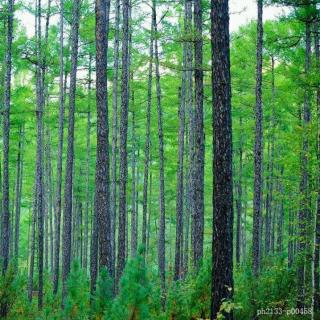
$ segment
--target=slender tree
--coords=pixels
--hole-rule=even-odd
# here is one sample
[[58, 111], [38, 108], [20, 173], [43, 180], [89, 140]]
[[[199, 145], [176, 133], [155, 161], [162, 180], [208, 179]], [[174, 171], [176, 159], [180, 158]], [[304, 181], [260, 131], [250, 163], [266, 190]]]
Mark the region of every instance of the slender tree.
[[[238, 176], [239, 174], [237, 185], [237, 196], [236, 205], [237, 215], [236, 236], [236, 262], [238, 266], [240, 263], [241, 253], [241, 249], [242, 227], [242, 186], [243, 164], [243, 143], [242, 132], [240, 132], [239, 153], [239, 169]], [[240, 130], [242, 130], [242, 116], [240, 116]]]
[[[7, 26], [6, 49], [6, 54], [5, 61], [6, 65], [5, 78], [4, 99], [3, 122], [3, 165], [2, 188], [2, 228], [1, 233], [2, 237], [1, 246], [1, 256], [3, 260], [2, 265], [2, 273], [5, 274], [9, 263], [9, 233], [10, 223], [9, 200], [9, 147], [10, 125], [10, 115], [11, 93], [12, 60], [13, 25], [14, 11], [14, 0], [8, 0]], [[1, 305], [1, 311], [0, 309], [1, 316], [5, 317], [7, 313], [7, 305]]]
[[[132, 151], [132, 185], [131, 192], [132, 190], [131, 203], [131, 257], [135, 257], [137, 253], [137, 212], [136, 203], [137, 199], [136, 186], [137, 163], [136, 150], [137, 147], [136, 142], [136, 134], [135, 111], [132, 111]], [[131, 94], [132, 96], [132, 106], [134, 109], [134, 92], [133, 90]]]
[[[215, 319], [224, 300], [232, 298], [233, 292], [233, 213], [232, 148], [231, 98], [230, 61], [229, 21], [228, 0], [218, 0], [210, 2], [212, 6], [211, 19], [212, 57], [213, 64], [212, 79], [213, 83], [212, 87], [213, 93], [213, 130], [214, 134], [213, 139], [214, 152], [213, 169], [214, 173], [213, 200], [213, 244], [212, 255], [213, 261], [212, 276], [211, 319]], [[223, 314], [226, 319], [233, 319], [233, 311]]]
[[58, 289], [59, 275], [60, 253], [60, 246], [61, 212], [61, 200], [62, 178], [62, 161], [63, 143], [64, 121], [64, 113], [65, 109], [64, 96], [64, 67], [63, 48], [64, 14], [64, 1], [60, 0], [59, 23], [59, 99], [58, 142], [57, 167], [56, 193], [55, 196], [55, 235], [54, 258], [53, 287], [53, 293], [57, 294]]
[[[301, 120], [302, 120], [303, 135], [302, 140], [301, 161], [300, 200], [300, 207], [298, 215], [299, 234], [298, 247], [297, 290], [298, 288], [297, 305], [298, 308], [302, 308], [305, 306], [306, 290], [306, 286], [308, 273], [306, 260], [308, 260], [309, 242], [311, 220], [310, 203], [311, 199], [309, 193], [310, 189], [309, 164], [309, 139], [308, 128], [311, 120], [310, 99], [310, 90], [306, 84], [304, 95], [304, 101]], [[305, 28], [305, 72], [307, 76], [310, 72], [311, 60], [311, 22], [310, 17], [306, 17]]]
[[110, 224], [110, 205], [109, 201], [110, 197], [109, 190], [109, 137], [108, 114], [107, 87], [107, 73], [106, 75], [107, 60], [109, 21], [110, 0], [96, 0], [96, 92], [97, 114], [97, 149], [95, 187], [95, 209], [98, 222], [100, 259], [99, 263], [101, 267], [106, 267], [111, 277], [111, 261]]
[[112, 273], [114, 276], [115, 272], [116, 248], [115, 238], [116, 222], [116, 215], [117, 207], [116, 203], [117, 193], [117, 157], [118, 149], [117, 151], [118, 139], [118, 95], [119, 67], [119, 44], [120, 22], [120, 0], [115, 0], [115, 23], [114, 46], [114, 62], [113, 66], [114, 68], [112, 94], [112, 143], [111, 166], [111, 187], [110, 200], [111, 238], [111, 243], [112, 257], [111, 261]]
[[263, 148], [263, 140], [262, 121], [263, 117], [262, 102], [262, 59], [263, 37], [263, 24], [262, 20], [263, 10], [263, 0], [257, 0], [258, 15], [257, 22], [257, 31], [256, 64], [256, 89], [255, 128], [254, 164], [254, 191], [253, 214], [253, 235], [252, 239], [253, 243], [252, 251], [253, 257], [252, 261], [253, 265], [253, 271], [255, 275], [258, 275], [260, 270], [260, 229], [262, 213], [262, 187], [263, 183], [262, 178]]
[[204, 219], [204, 140], [203, 117], [203, 64], [202, 49], [203, 45], [202, 32], [202, 7], [201, 0], [194, 0], [194, 28], [195, 32], [194, 51], [194, 64], [195, 100], [194, 125], [193, 127], [194, 131], [194, 153], [192, 185], [193, 190], [192, 223], [193, 255], [193, 262], [195, 269], [198, 269], [203, 256]]
[[36, 8], [36, 32], [37, 46], [36, 51], [37, 55], [36, 78], [36, 108], [37, 130], [37, 144], [36, 167], [36, 188], [37, 206], [38, 232], [38, 278], [39, 276], [38, 285], [38, 308], [42, 310], [43, 302], [43, 254], [44, 236], [43, 232], [44, 218], [44, 208], [43, 185], [43, 109], [44, 99], [43, 92], [42, 61], [42, 57], [41, 48], [42, 50], [41, 39], [42, 36], [41, 31], [41, 0], [38, 0]]
[[28, 286], [28, 299], [31, 303], [33, 296], [32, 297], [33, 292], [33, 282], [34, 270], [35, 250], [35, 240], [36, 232], [37, 212], [37, 201], [36, 190], [36, 186], [34, 186], [34, 197], [33, 202], [32, 215], [31, 220], [32, 218], [31, 227], [31, 231], [30, 252], [30, 261], [29, 265]]
[[20, 227], [20, 219], [21, 207], [22, 189], [23, 167], [23, 159], [24, 131], [23, 124], [19, 126], [19, 137], [18, 148], [17, 163], [16, 186], [15, 190], [16, 195], [15, 200], [15, 229], [14, 250], [14, 254], [16, 262], [16, 270], [18, 270], [19, 263], [19, 249]]
[[90, 196], [90, 167], [91, 151], [91, 138], [90, 140], [91, 134], [91, 94], [92, 88], [91, 90], [92, 80], [92, 56], [90, 53], [89, 58], [88, 83], [88, 104], [87, 121], [86, 144], [86, 194], [85, 209], [85, 213], [84, 248], [84, 254], [83, 265], [86, 270], [87, 268], [88, 251], [89, 229], [89, 218]]
[[147, 104], [146, 135], [145, 147], [144, 154], [145, 152], [144, 166], [144, 170], [143, 193], [143, 211], [142, 234], [142, 243], [145, 248], [146, 253], [147, 237], [147, 219], [148, 187], [149, 168], [150, 158], [150, 134], [151, 112], [152, 86], [153, 66], [153, 54], [154, 56], [153, 49], [154, 45], [153, 36], [153, 23], [151, 22], [150, 42], [149, 49], [149, 56], [148, 77], [147, 100]]
[[[182, 84], [180, 96], [179, 110], [178, 112], [179, 122], [178, 145], [178, 157], [177, 180], [177, 189], [176, 212], [176, 232], [175, 255], [175, 266], [174, 277], [177, 281], [182, 275], [182, 265], [183, 259], [182, 255], [183, 243], [183, 208], [184, 186], [184, 176], [183, 172], [184, 158], [184, 141], [185, 119], [185, 103], [186, 91], [185, 72], [183, 69], [182, 80]], [[183, 52], [183, 68], [186, 68], [186, 54], [185, 45], [184, 43]]]
[[122, 50], [122, 77], [121, 100], [120, 129], [120, 162], [119, 193], [119, 219], [118, 242], [118, 254], [117, 277], [117, 282], [118, 282], [124, 270], [126, 253], [126, 248], [127, 210], [126, 193], [128, 171], [127, 154], [127, 144], [128, 122], [129, 89], [129, 30], [129, 0], [124, 0], [122, 6], [123, 21]]
[[163, 130], [163, 115], [161, 101], [160, 71], [159, 63], [158, 40], [157, 16], [156, 15], [156, 2], [157, 1], [153, 0], [152, 15], [152, 20], [153, 28], [155, 35], [154, 43], [155, 45], [155, 67], [156, 89], [157, 104], [158, 124], [158, 135], [159, 145], [158, 149], [159, 155], [159, 198], [160, 220], [158, 240], [158, 261], [160, 277], [162, 294], [162, 303], [164, 306], [165, 298], [165, 257], [166, 253], [165, 246], [165, 198], [164, 193], [165, 189], [164, 182], [164, 153]]
[[[319, 274], [320, 238], [320, 90], [319, 85], [316, 92], [317, 116], [317, 164], [318, 168], [317, 185], [317, 204], [315, 237], [314, 254], [314, 290], [313, 296], [314, 304], [314, 311], [317, 312], [320, 310], [320, 278]], [[320, 71], [320, 61], [319, 38], [319, 21], [315, 18], [314, 27], [314, 42], [316, 61], [316, 67], [319, 73]]]
[[64, 204], [63, 229], [63, 239], [62, 262], [62, 303], [63, 307], [67, 292], [67, 280], [70, 269], [71, 260], [72, 218], [72, 200], [74, 156], [74, 119], [75, 105], [76, 83], [77, 72], [78, 50], [78, 38], [79, 28], [80, 12], [81, 0], [75, 0], [73, 4], [72, 19], [71, 46], [71, 66], [70, 79], [69, 102], [68, 136], [67, 141], [67, 153], [65, 177]]
[[185, 122], [186, 126], [186, 146], [185, 148], [187, 152], [186, 157], [188, 160], [187, 167], [185, 195], [186, 200], [185, 203], [185, 225], [184, 248], [184, 275], [187, 273], [189, 260], [189, 243], [190, 217], [193, 210], [193, 200], [192, 202], [193, 194], [193, 187], [192, 185], [193, 181], [192, 177], [193, 163], [194, 137], [194, 119], [193, 96], [193, 53], [192, 30], [192, 7], [193, 1], [189, 0], [185, 0], [185, 13], [186, 53], [186, 107], [188, 121]]
[[265, 254], [268, 255], [270, 251], [271, 243], [271, 232], [272, 214], [273, 188], [274, 172], [273, 174], [274, 168], [274, 157], [275, 135], [275, 60], [273, 54], [271, 57], [271, 78], [272, 76], [271, 82], [272, 106], [271, 125], [270, 132], [271, 136], [270, 138], [271, 142], [269, 159], [268, 166], [267, 190], [266, 201], [266, 213], [265, 234]]

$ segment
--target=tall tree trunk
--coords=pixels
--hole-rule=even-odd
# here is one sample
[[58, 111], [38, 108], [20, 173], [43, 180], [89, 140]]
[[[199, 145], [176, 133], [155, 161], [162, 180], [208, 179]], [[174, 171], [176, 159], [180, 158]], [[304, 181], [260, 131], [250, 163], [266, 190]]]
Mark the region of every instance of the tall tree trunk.
[[[188, 161], [186, 178], [185, 213], [185, 224], [184, 255], [184, 275], [187, 274], [189, 261], [189, 241], [190, 217], [193, 211], [193, 183], [192, 179], [193, 161], [194, 139], [194, 120], [193, 97], [193, 42], [189, 40], [186, 44], [186, 107], [188, 121], [186, 124], [186, 148]], [[193, 0], [185, 0], [185, 31], [188, 39], [191, 39], [192, 33], [192, 8]]]
[[274, 56], [271, 56], [271, 78], [272, 76], [271, 82], [272, 104], [271, 127], [271, 134], [270, 141], [271, 139], [270, 155], [268, 165], [267, 191], [266, 202], [266, 215], [265, 238], [265, 253], [267, 256], [270, 252], [271, 240], [271, 229], [273, 206], [272, 208], [273, 196], [273, 182], [274, 176], [273, 172], [274, 162], [275, 137], [275, 63]]
[[62, 162], [63, 144], [64, 122], [64, 112], [65, 108], [64, 97], [64, 70], [63, 47], [64, 16], [64, 0], [60, 0], [59, 25], [59, 107], [58, 142], [57, 165], [57, 181], [55, 199], [55, 235], [54, 258], [53, 285], [53, 293], [57, 294], [58, 289], [59, 277], [60, 251], [61, 208], [61, 200], [62, 178]]
[[156, 0], [153, 0], [152, 17], [153, 28], [155, 35], [154, 44], [155, 42], [155, 64], [156, 86], [157, 107], [158, 119], [158, 131], [159, 149], [158, 147], [159, 155], [159, 198], [160, 218], [159, 229], [158, 252], [158, 263], [160, 276], [162, 295], [162, 304], [164, 307], [165, 299], [165, 256], [166, 252], [165, 247], [165, 198], [164, 194], [165, 190], [164, 181], [164, 153], [163, 130], [163, 118], [161, 102], [161, 94], [160, 77], [159, 62], [158, 43], [156, 9]]
[[71, 67], [70, 78], [69, 101], [68, 137], [67, 140], [67, 153], [65, 177], [64, 204], [63, 227], [63, 239], [62, 262], [62, 304], [64, 307], [64, 303], [67, 293], [67, 279], [70, 271], [71, 257], [72, 222], [72, 203], [73, 195], [72, 191], [73, 187], [73, 175], [74, 153], [74, 119], [75, 105], [76, 83], [77, 70], [78, 52], [78, 42], [79, 24], [81, 0], [75, 0], [73, 3], [72, 22], [71, 43]]
[[[320, 310], [320, 278], [319, 274], [320, 236], [320, 88], [319, 83], [316, 94], [317, 104], [317, 164], [318, 168], [317, 185], [317, 205], [315, 237], [314, 254], [314, 294], [313, 298], [314, 302], [314, 311], [317, 312]], [[314, 41], [315, 45], [316, 67], [319, 73], [320, 71], [320, 63], [319, 40], [319, 24], [318, 20], [315, 20], [314, 25], [314, 32], [315, 36]]]
[[[12, 60], [13, 23], [14, 7], [14, 0], [8, 0], [7, 28], [6, 49], [6, 54], [5, 63], [6, 67], [5, 76], [4, 101], [3, 120], [3, 166], [2, 189], [2, 228], [1, 233], [2, 237], [1, 246], [2, 268], [2, 274], [5, 274], [7, 270], [9, 262], [9, 234], [10, 222], [9, 199], [9, 147], [10, 125], [10, 114], [11, 92], [11, 82]], [[0, 316], [6, 317], [8, 311], [7, 308], [8, 307], [5, 303], [0, 306]]]
[[110, 227], [110, 202], [109, 185], [110, 181], [109, 176], [109, 137], [108, 114], [107, 72], [106, 74], [107, 64], [108, 36], [109, 26], [109, 20], [110, 0], [96, 0], [96, 87], [97, 121], [97, 149], [96, 170], [95, 185], [96, 183], [95, 196], [95, 209], [97, 213], [99, 237], [99, 265], [106, 268], [112, 278], [111, 258]]
[[194, 117], [194, 152], [193, 175], [193, 203], [192, 224], [193, 246], [193, 260], [194, 268], [198, 269], [203, 256], [204, 219], [204, 140], [203, 117], [203, 64], [202, 49], [203, 45], [202, 34], [202, 9], [201, 0], [194, 0], [194, 28], [195, 32], [194, 47], [194, 57], [195, 69], [194, 73], [195, 89], [195, 110]]
[[[132, 193], [131, 214], [131, 256], [135, 258], [137, 251], [137, 219], [136, 202], [137, 198], [136, 189], [136, 149], [137, 147], [136, 142], [135, 125], [136, 127], [135, 120], [135, 113], [136, 112], [132, 111]], [[132, 90], [132, 108], [134, 108], [134, 93]]]
[[260, 270], [260, 226], [262, 214], [262, 188], [263, 184], [262, 177], [263, 153], [263, 138], [262, 123], [263, 119], [262, 100], [262, 61], [263, 39], [263, 23], [262, 19], [263, 13], [263, 0], [257, 0], [258, 7], [257, 30], [256, 62], [256, 90], [255, 129], [254, 163], [254, 190], [253, 213], [253, 235], [252, 239], [253, 243], [253, 247], [252, 251], [253, 257], [252, 261], [253, 265], [253, 273], [257, 276]]
[[44, 104], [42, 70], [41, 66], [42, 62], [41, 45], [41, 5], [41, 0], [37, 0], [36, 17], [36, 24], [37, 54], [36, 81], [36, 108], [37, 130], [37, 144], [36, 167], [36, 187], [37, 207], [38, 229], [38, 278], [39, 276], [38, 285], [38, 309], [42, 309], [43, 301], [43, 254], [44, 236], [43, 232], [44, 218], [43, 183], [43, 102]]
[[[213, 158], [214, 170], [213, 203], [213, 249], [212, 289], [211, 312], [211, 319], [215, 319], [224, 299], [231, 299], [233, 295], [233, 220], [232, 153], [232, 133], [231, 110], [231, 92], [230, 69], [229, 21], [228, 0], [220, 0], [216, 1], [212, 1], [211, 23], [212, 51], [213, 71], [212, 75], [213, 87], [213, 128], [214, 136], [213, 141], [214, 151]], [[226, 319], [233, 319], [233, 311], [223, 314]]]
[[238, 266], [240, 263], [241, 253], [241, 249], [242, 227], [242, 182], [243, 160], [243, 151], [242, 130], [242, 118], [240, 115], [240, 131], [241, 129], [240, 135], [239, 156], [239, 179], [237, 185], [237, 193], [238, 197], [236, 201], [237, 217], [237, 221], [236, 240], [236, 262]]
[[277, 250], [278, 254], [281, 254], [283, 250], [283, 234], [284, 214], [284, 198], [285, 192], [284, 194], [283, 177], [284, 168], [282, 165], [280, 175], [279, 191], [280, 199], [278, 216], [277, 227], [278, 227], [277, 234]]
[[247, 254], [247, 238], [246, 234], [247, 226], [247, 190], [246, 183], [244, 183], [244, 192], [243, 201], [244, 203], [243, 214], [242, 239], [242, 253], [243, 261], [246, 262]]
[[150, 134], [151, 112], [152, 86], [153, 62], [153, 49], [154, 45], [153, 36], [153, 23], [151, 22], [150, 42], [149, 51], [149, 56], [148, 79], [147, 100], [147, 104], [146, 135], [145, 148], [144, 171], [143, 194], [143, 211], [142, 234], [142, 243], [144, 247], [145, 253], [147, 248], [147, 213], [148, 207], [147, 209], [148, 197], [148, 180], [149, 174], [150, 152]]
[[[310, 103], [310, 92], [306, 85], [304, 97], [304, 103], [302, 115], [303, 139], [301, 157], [301, 170], [300, 193], [301, 197], [300, 202], [300, 207], [298, 219], [299, 229], [298, 254], [297, 285], [298, 289], [297, 304], [297, 308], [303, 308], [305, 305], [307, 270], [308, 266], [306, 265], [309, 237], [309, 226], [311, 223], [310, 200], [309, 187], [309, 163], [308, 159], [309, 147], [308, 128], [311, 120]], [[305, 72], [307, 76], [310, 72], [311, 44], [311, 25], [310, 18], [307, 16], [306, 27], [306, 38], [305, 61]]]
[[118, 129], [118, 91], [119, 69], [119, 42], [120, 20], [120, 0], [115, 0], [115, 24], [114, 47], [114, 65], [113, 63], [114, 71], [113, 75], [112, 108], [112, 143], [111, 166], [111, 183], [110, 204], [111, 226], [110, 224], [111, 236], [111, 248], [112, 252], [111, 265], [112, 274], [115, 275], [116, 246], [115, 237], [116, 226], [117, 198], [117, 159]]
[[150, 172], [149, 187], [149, 199], [148, 216], [147, 226], [146, 241], [146, 256], [148, 255], [150, 244], [150, 237], [151, 219], [151, 213], [152, 195], [152, 172]]
[[15, 232], [14, 249], [14, 253], [16, 265], [16, 271], [18, 270], [19, 262], [19, 249], [20, 227], [20, 219], [22, 190], [23, 167], [23, 160], [24, 130], [23, 126], [25, 125], [20, 125], [19, 130], [19, 139], [18, 146], [17, 165], [16, 184], [15, 211]]
[[[176, 231], [175, 254], [175, 262], [174, 279], [176, 280], [180, 279], [182, 275], [183, 259], [182, 255], [183, 249], [183, 208], [184, 186], [184, 176], [183, 172], [184, 168], [184, 141], [185, 119], [185, 104], [186, 92], [185, 71], [183, 71], [182, 78], [182, 86], [181, 90], [179, 108], [178, 115], [179, 119], [178, 148], [178, 157], [177, 180], [177, 188], [176, 211]], [[185, 45], [184, 43], [183, 52], [183, 69], [187, 68], [186, 67], [186, 58]]]
[[91, 138], [90, 140], [91, 132], [91, 93], [92, 71], [92, 56], [90, 53], [89, 58], [89, 71], [88, 80], [88, 105], [87, 120], [86, 143], [86, 191], [85, 210], [84, 245], [84, 252], [83, 267], [87, 270], [88, 251], [89, 229], [89, 217], [90, 195], [90, 170]]
[[28, 299], [30, 303], [32, 301], [33, 287], [34, 266], [35, 256], [35, 239], [36, 233], [37, 213], [37, 203], [36, 186], [34, 186], [34, 196], [32, 212], [31, 234], [31, 238], [30, 257], [28, 281]]
[[129, 87], [129, 68], [130, 70], [129, 61], [129, 0], [123, 0], [123, 24], [122, 47], [122, 78], [121, 101], [120, 130], [120, 166], [119, 189], [119, 219], [118, 242], [118, 254], [117, 277], [117, 284], [121, 276], [125, 267], [126, 245], [127, 214], [126, 192], [128, 171], [127, 156], [127, 143], [128, 121]]
[[289, 207], [289, 211], [288, 232], [288, 266], [289, 270], [291, 268], [293, 264], [294, 250], [294, 239], [293, 241], [294, 233], [294, 222], [295, 224], [294, 217], [294, 211], [290, 208]]

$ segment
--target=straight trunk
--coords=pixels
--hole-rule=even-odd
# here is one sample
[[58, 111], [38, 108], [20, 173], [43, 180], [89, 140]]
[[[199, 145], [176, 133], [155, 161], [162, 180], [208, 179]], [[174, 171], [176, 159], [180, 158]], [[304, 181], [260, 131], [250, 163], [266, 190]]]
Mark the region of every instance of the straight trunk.
[[185, 104], [188, 119], [185, 130], [186, 134], [186, 149], [187, 151], [186, 158], [188, 158], [188, 162], [186, 178], [185, 213], [185, 224], [184, 255], [184, 275], [186, 275], [188, 271], [189, 258], [190, 218], [192, 213], [193, 201], [192, 202], [193, 194], [192, 174], [193, 166], [194, 135], [194, 120], [193, 97], [193, 42], [190, 41], [192, 34], [192, 5], [193, 1], [189, 0], [185, 0], [185, 30], [188, 41], [186, 43], [186, 106]]
[[122, 275], [125, 265], [126, 249], [127, 209], [126, 195], [127, 193], [126, 187], [127, 187], [128, 166], [127, 159], [127, 143], [128, 121], [129, 87], [129, 72], [130, 68], [129, 63], [129, 0], [123, 0], [123, 24], [122, 47], [122, 78], [121, 101], [120, 130], [120, 166], [119, 189], [119, 219], [118, 242], [118, 252], [117, 279], [117, 283], [118, 283]]
[[266, 215], [265, 238], [265, 252], [267, 256], [270, 253], [271, 239], [271, 224], [273, 208], [272, 206], [273, 196], [273, 182], [274, 176], [273, 172], [274, 162], [275, 137], [275, 69], [275, 65], [274, 56], [271, 56], [271, 68], [272, 78], [271, 82], [272, 98], [272, 105], [271, 128], [271, 147], [270, 156], [268, 166], [269, 171], [268, 172], [267, 188], [266, 207]]
[[28, 283], [28, 299], [30, 303], [31, 303], [33, 296], [32, 297], [33, 289], [33, 281], [34, 271], [35, 251], [35, 240], [36, 232], [37, 212], [37, 202], [36, 187], [34, 187], [34, 198], [32, 212], [31, 234], [31, 240], [30, 257]]
[[112, 273], [111, 262], [110, 223], [110, 202], [109, 185], [110, 181], [109, 176], [109, 136], [108, 113], [107, 72], [106, 74], [107, 63], [108, 39], [110, 0], [96, 0], [96, 93], [97, 115], [97, 157], [96, 161], [95, 194], [95, 209], [97, 213], [99, 237], [99, 248], [100, 252], [99, 261], [99, 266], [107, 268], [110, 276], [113, 277]]
[[240, 135], [239, 156], [239, 180], [237, 184], [237, 191], [238, 197], [236, 201], [237, 216], [237, 220], [236, 241], [236, 262], [238, 266], [240, 263], [241, 253], [241, 249], [242, 227], [242, 182], [243, 160], [243, 148], [242, 143], [243, 145], [242, 136], [242, 118], [240, 115], [240, 131], [241, 129]]
[[[135, 113], [136, 112], [132, 111], [132, 193], [131, 214], [131, 257], [135, 257], [137, 253], [137, 221], [136, 200], [136, 166], [136, 145], [135, 124]], [[134, 108], [134, 93], [132, 90], [132, 103], [133, 103], [132, 107]]]
[[194, 28], [195, 32], [194, 47], [194, 56], [195, 69], [194, 73], [195, 89], [195, 101], [194, 124], [193, 128], [194, 130], [194, 153], [192, 185], [193, 184], [192, 226], [193, 246], [193, 264], [196, 271], [199, 267], [203, 257], [204, 218], [204, 145], [203, 110], [203, 65], [202, 49], [203, 45], [202, 34], [202, 9], [201, 0], [194, 0]]
[[74, 148], [74, 119], [75, 105], [76, 83], [77, 70], [78, 50], [78, 37], [80, 13], [81, 0], [75, 0], [73, 4], [71, 41], [71, 66], [70, 79], [69, 102], [68, 136], [67, 141], [67, 153], [65, 179], [64, 200], [63, 231], [63, 239], [62, 262], [62, 305], [64, 306], [65, 299], [67, 294], [67, 279], [70, 271], [71, 259], [72, 220], [72, 202], [73, 196], [72, 192], [73, 182]]
[[263, 118], [262, 101], [262, 61], [263, 39], [263, 24], [262, 20], [263, 12], [263, 0], [257, 0], [258, 8], [257, 31], [256, 61], [256, 95], [255, 124], [255, 136], [254, 159], [254, 189], [253, 212], [253, 235], [252, 239], [253, 243], [253, 247], [252, 252], [253, 256], [252, 263], [253, 272], [255, 276], [258, 276], [260, 269], [260, 226], [262, 214], [262, 188], [263, 184], [262, 177], [263, 151], [263, 139], [262, 122]]
[[[177, 180], [177, 189], [176, 212], [176, 231], [175, 254], [175, 262], [174, 279], [177, 280], [181, 278], [182, 276], [183, 259], [182, 255], [183, 249], [183, 208], [184, 186], [184, 176], [183, 172], [184, 158], [184, 140], [185, 118], [185, 102], [186, 92], [185, 71], [183, 71], [182, 80], [182, 85], [181, 92], [178, 115], [179, 119], [178, 146], [178, 157]], [[183, 68], [187, 67], [186, 66], [186, 58], [185, 45], [184, 43], [183, 54]]]
[[110, 224], [111, 236], [111, 249], [112, 253], [111, 264], [111, 271], [114, 276], [115, 274], [116, 246], [115, 240], [117, 203], [117, 159], [118, 129], [118, 91], [119, 69], [119, 42], [120, 20], [120, 0], [115, 0], [115, 24], [114, 47], [114, 63], [113, 65], [114, 69], [112, 99], [112, 143], [111, 166], [111, 183], [110, 204], [111, 226]]
[[[12, 60], [13, 23], [14, 7], [14, 0], [8, 0], [7, 30], [6, 45], [6, 54], [5, 63], [6, 67], [5, 76], [4, 101], [3, 120], [3, 166], [2, 189], [2, 228], [1, 233], [2, 237], [1, 245], [2, 269], [2, 274], [5, 274], [7, 270], [9, 262], [9, 243], [10, 241], [9, 236], [10, 222], [9, 199], [9, 147], [10, 125], [10, 114], [11, 92], [11, 82]], [[7, 315], [7, 305], [3, 304], [0, 309], [0, 315], [4, 317]]]
[[62, 160], [63, 144], [64, 122], [64, 112], [65, 108], [64, 99], [64, 70], [63, 47], [64, 16], [64, 0], [60, 0], [60, 10], [59, 17], [60, 15], [59, 30], [59, 68], [60, 66], [59, 75], [59, 106], [58, 143], [57, 164], [57, 168], [56, 172], [57, 176], [57, 181], [55, 199], [55, 204], [54, 208], [55, 212], [55, 235], [54, 258], [53, 285], [53, 292], [55, 296], [58, 290], [59, 276], [60, 252], [60, 242], [61, 208], [61, 200], [62, 178]]
[[161, 101], [161, 96], [160, 75], [159, 64], [158, 43], [157, 32], [156, 9], [156, 2], [157, 1], [153, 0], [152, 17], [153, 28], [155, 35], [155, 58], [156, 92], [157, 102], [158, 124], [158, 134], [159, 146], [158, 150], [159, 154], [159, 202], [160, 214], [158, 246], [158, 262], [162, 295], [162, 304], [164, 307], [165, 299], [165, 235], [165, 200], [164, 193], [165, 189], [164, 184], [164, 153], [163, 130], [163, 119]]
[[42, 61], [41, 48], [41, 0], [37, 0], [36, 17], [36, 28], [37, 50], [36, 84], [36, 108], [37, 130], [37, 144], [36, 167], [36, 187], [37, 207], [38, 229], [38, 278], [39, 276], [38, 285], [38, 309], [41, 310], [43, 303], [43, 258], [44, 232], [43, 228], [44, 224], [44, 212], [43, 189], [43, 102], [43, 82], [41, 65]]
[[[316, 223], [315, 234], [314, 257], [314, 291], [313, 295], [314, 305], [314, 311], [317, 312], [320, 310], [320, 283], [319, 285], [320, 278], [319, 274], [320, 236], [320, 88], [318, 87], [316, 92], [317, 104], [317, 164], [318, 168], [317, 185], [317, 204]], [[319, 73], [320, 71], [320, 63], [319, 40], [319, 22], [315, 19], [314, 26], [314, 31], [315, 37], [314, 39], [315, 45], [316, 67]]]
[[19, 129], [19, 137], [18, 148], [17, 163], [16, 186], [15, 210], [15, 232], [14, 249], [14, 253], [16, 265], [16, 271], [18, 270], [19, 262], [19, 248], [20, 226], [20, 218], [22, 190], [23, 165], [23, 145], [24, 133], [23, 124]]
[[151, 111], [152, 88], [153, 58], [153, 47], [154, 43], [153, 38], [153, 23], [151, 22], [150, 42], [149, 51], [149, 59], [148, 78], [147, 101], [147, 108], [146, 135], [145, 150], [144, 171], [143, 194], [143, 211], [142, 234], [142, 243], [144, 247], [146, 253], [147, 241], [147, 213], [148, 207], [147, 209], [148, 197], [148, 180], [149, 174], [150, 152], [150, 133]]
[[[300, 207], [298, 219], [299, 229], [298, 254], [297, 285], [298, 289], [297, 304], [297, 308], [302, 308], [305, 306], [306, 284], [307, 268], [306, 264], [309, 238], [309, 226], [311, 223], [310, 201], [309, 186], [309, 163], [308, 158], [309, 149], [308, 128], [311, 119], [310, 104], [310, 99], [309, 97], [310, 93], [308, 88], [305, 88], [304, 103], [302, 115], [303, 140], [302, 144], [301, 161], [301, 170], [300, 193], [301, 197], [300, 202]], [[307, 76], [310, 71], [311, 45], [311, 23], [308, 18], [306, 22], [306, 38], [305, 61], [305, 72]]]
[[284, 194], [283, 177], [283, 173], [284, 169], [282, 166], [281, 171], [281, 175], [279, 189], [280, 200], [279, 209], [279, 213], [277, 225], [278, 228], [277, 233], [277, 250], [278, 254], [281, 254], [283, 250], [283, 234], [284, 214]]
[[86, 143], [86, 192], [85, 209], [85, 213], [84, 248], [84, 252], [83, 267], [87, 270], [88, 251], [89, 229], [89, 217], [90, 195], [90, 160], [91, 142], [90, 138], [91, 134], [91, 93], [92, 71], [92, 56], [90, 53], [89, 60], [89, 67], [88, 90], [88, 107], [87, 120]]
[[[211, 319], [215, 319], [224, 300], [232, 299], [233, 293], [233, 213], [232, 146], [231, 96], [230, 65], [229, 17], [228, 6], [228, 0], [220, 0], [218, 1], [212, 1], [211, 24], [213, 73], [212, 78], [213, 84], [212, 88], [213, 92], [213, 129], [214, 135], [213, 140], [214, 152], [213, 169], [214, 175], [213, 179], [214, 183], [213, 190], [213, 249], [212, 253], [213, 263], [212, 274]], [[233, 319], [233, 311], [229, 313], [223, 313], [224, 318], [229, 320]]]

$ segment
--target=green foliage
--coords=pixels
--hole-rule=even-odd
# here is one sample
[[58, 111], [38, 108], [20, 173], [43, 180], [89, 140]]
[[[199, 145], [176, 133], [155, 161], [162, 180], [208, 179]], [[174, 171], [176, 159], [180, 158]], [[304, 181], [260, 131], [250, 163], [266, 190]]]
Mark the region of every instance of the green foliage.
[[92, 299], [92, 318], [96, 320], [101, 320], [106, 315], [110, 313], [111, 309], [112, 296], [113, 288], [113, 283], [110, 277], [106, 268], [102, 268], [98, 278], [96, 287], [96, 291]]
[[296, 274], [295, 270], [288, 270], [287, 265], [287, 261], [283, 259], [275, 259], [274, 256], [271, 264], [270, 261], [266, 261], [262, 272], [258, 278], [254, 277], [250, 265], [244, 267], [236, 271], [235, 276], [235, 290], [234, 301], [236, 305], [242, 307], [235, 310], [236, 319], [243, 320], [249, 319], [255, 316], [258, 310], [270, 308], [274, 310], [278, 308], [284, 310], [295, 307], [296, 303], [296, 291], [295, 280]]
[[[151, 287], [148, 279], [146, 266], [142, 255], [138, 254], [134, 259], [128, 261], [122, 277], [120, 281], [120, 291], [118, 296], [115, 300], [112, 309], [112, 319], [117, 320], [137, 320], [150, 319], [150, 311], [149, 307], [150, 299]], [[107, 314], [105, 320], [109, 319]]]
[[7, 271], [6, 271], [3, 275], [1, 271], [0, 282], [0, 308], [6, 308], [7, 312], [10, 313], [11, 308], [14, 306], [16, 299], [25, 283], [25, 279], [21, 277], [17, 276], [16, 277], [15, 264], [11, 263], [8, 267]]
[[68, 294], [66, 298], [64, 310], [62, 311], [62, 315], [64, 319], [82, 320], [87, 319], [89, 310], [89, 286], [88, 281], [82, 269], [81, 269], [79, 261], [75, 260], [72, 265], [71, 271], [68, 278], [67, 285], [67, 290]]

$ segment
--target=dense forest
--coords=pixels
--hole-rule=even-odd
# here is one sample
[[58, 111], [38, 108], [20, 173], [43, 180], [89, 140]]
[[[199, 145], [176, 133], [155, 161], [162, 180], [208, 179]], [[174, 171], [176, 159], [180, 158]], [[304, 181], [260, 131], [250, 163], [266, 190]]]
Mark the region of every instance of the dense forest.
[[[320, 319], [320, 95], [319, 0], [256, 0], [255, 5], [256, 18], [230, 31], [230, 4], [228, 0], [18, 0], [0, 0], [0, 199], [0, 237], [0, 318], [15, 319], [194, 320], [199, 319]], [[282, 14], [268, 20], [264, 15], [266, 8], [282, 8]]]

